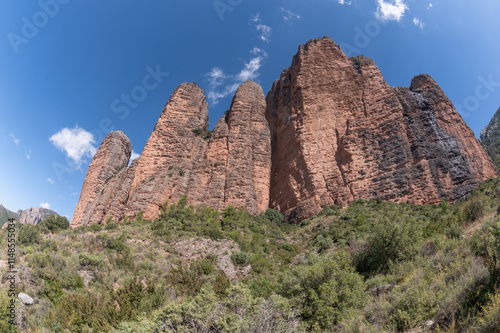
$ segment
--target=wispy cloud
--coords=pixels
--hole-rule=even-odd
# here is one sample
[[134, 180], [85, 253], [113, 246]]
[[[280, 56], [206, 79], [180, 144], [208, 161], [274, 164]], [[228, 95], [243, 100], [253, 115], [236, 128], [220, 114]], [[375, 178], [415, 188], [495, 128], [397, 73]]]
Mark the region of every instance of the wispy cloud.
[[10, 136], [15, 144], [18, 145], [20, 144], [21, 139], [16, 138], [14, 134], [12, 133], [11, 132]]
[[378, 6], [376, 13], [376, 17], [384, 21], [394, 20], [399, 22], [404, 16], [405, 12], [410, 8], [405, 4], [404, 0], [389, 0], [389, 2], [385, 2], [384, 0], [377, 0]]
[[212, 68], [211, 72], [206, 75], [209, 77], [209, 82], [211, 90], [212, 89], [214, 89], [222, 85], [225, 80], [231, 77], [229, 76], [231, 75], [226, 75], [221, 68], [217, 67], [213, 67], [215, 68]]
[[40, 206], [41, 208], [50, 209], [51, 205], [48, 203], [40, 203]]
[[430, 3], [427, 8], [428, 9], [429, 9], [433, 8], [433, 4], [431, 3]]
[[243, 68], [235, 75], [226, 75], [221, 68], [215, 67], [207, 74], [210, 85], [210, 90], [207, 95], [208, 98], [212, 105], [216, 105], [220, 99], [224, 98], [232, 94], [237, 90], [238, 86], [247, 80], [255, 80], [259, 75], [258, 71], [261, 67], [263, 62], [267, 57], [267, 53], [262, 49], [255, 47], [249, 52], [254, 55], [248, 62], [245, 62]]
[[46, 179], [49, 183], [54, 184], [55, 184], [55, 181], [53, 179], [49, 178]]
[[251, 22], [255, 23], [259, 23], [255, 26], [256, 29], [259, 33], [259, 38], [263, 41], [267, 43], [271, 42], [270, 41], [270, 37], [272, 32], [272, 28], [268, 25], [262, 24], [262, 20], [260, 18], [260, 14], [256, 14], [251, 16]]
[[271, 27], [264, 24], [258, 24], [256, 27], [257, 31], [259, 31], [260, 35], [260, 39], [265, 42], [268, 43], [270, 42], [270, 38], [272, 30]]
[[338, 0], [339, 4], [343, 4], [342, 5], [344, 4], [351, 5], [352, 1], [346, 2], [348, 1], [342, 0]]
[[83, 161], [85, 157], [91, 157], [96, 153], [95, 140], [93, 134], [77, 126], [73, 129], [65, 128], [50, 137], [50, 141], [60, 150], [66, 153], [66, 155], [70, 158], [79, 166]]
[[[259, 69], [261, 68], [264, 60], [269, 56], [263, 48], [255, 46], [250, 51], [251, 56], [249, 60], [243, 62], [243, 68], [236, 74], [226, 74], [223, 69], [219, 67], [213, 67], [210, 72], [206, 74], [209, 84], [209, 90], [207, 94], [207, 98], [212, 105], [218, 104], [219, 100], [235, 93], [240, 84], [248, 80], [255, 80], [259, 75]], [[263, 24], [259, 14], [251, 15], [251, 24], [254, 25], [259, 34], [259, 39], [267, 43], [270, 42], [270, 38], [272, 30], [269, 26]], [[298, 19], [301, 16], [299, 16], [290, 12], [290, 14], [296, 15]], [[283, 7], [281, 11], [285, 11]]]
[[288, 10], [283, 7], [281, 7], [281, 11], [283, 14], [283, 19], [286, 21], [291, 21], [296, 19], [300, 19], [302, 17], [299, 15], [294, 13], [289, 10]]
[[425, 24], [418, 19], [416, 18], [414, 18], [413, 21], [414, 24], [421, 29], [423, 29]]

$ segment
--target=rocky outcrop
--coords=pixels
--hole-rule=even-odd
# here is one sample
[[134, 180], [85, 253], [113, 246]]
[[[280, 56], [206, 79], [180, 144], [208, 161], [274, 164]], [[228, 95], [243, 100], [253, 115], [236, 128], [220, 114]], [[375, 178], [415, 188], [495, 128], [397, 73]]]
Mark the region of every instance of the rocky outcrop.
[[49, 209], [36, 207], [32, 207], [34, 208], [29, 208], [25, 210], [20, 210], [17, 212], [18, 220], [20, 223], [25, 224], [33, 224], [35, 225], [39, 223], [46, 218], [52, 215], [59, 215], [54, 211]]
[[481, 130], [480, 137], [480, 141], [485, 150], [492, 159], [495, 164], [498, 170], [500, 167], [500, 107], [494, 115], [491, 120], [489, 124]]
[[165, 201], [176, 202], [186, 193], [189, 204], [207, 206], [221, 210], [230, 205], [246, 208], [255, 215], [271, 207], [285, 213], [288, 221], [298, 222], [316, 213], [325, 205], [346, 205], [353, 200], [379, 198], [396, 202], [435, 203], [443, 199], [455, 201], [471, 191], [480, 181], [497, 176], [495, 167], [474, 136], [443, 92], [429, 75], [419, 75], [412, 80], [410, 87], [390, 88], [373, 61], [363, 56], [348, 58], [330, 38], [323, 37], [301, 45], [289, 68], [285, 69], [265, 98], [261, 86], [251, 81], [244, 82], [236, 92], [229, 111], [218, 121], [212, 132], [208, 131], [208, 107], [203, 91], [194, 83], [184, 83], [175, 90], [165, 107], [139, 159], [126, 168], [130, 155], [130, 143], [123, 133], [111, 133], [105, 140], [92, 160], [72, 222], [72, 226], [102, 223], [110, 216], [118, 222], [126, 216], [133, 217], [142, 209], [146, 219], [155, 219]]
[[[82, 195], [72, 222], [72, 226], [102, 223], [110, 216], [116, 221], [122, 220], [125, 216], [134, 217], [140, 210], [144, 211], [144, 218], [153, 219], [157, 217], [161, 207], [166, 202], [176, 202], [186, 193], [189, 204], [207, 206], [223, 210], [227, 206], [244, 207], [254, 214], [258, 214], [268, 208], [271, 159], [269, 127], [265, 118], [265, 97], [261, 87], [253, 82], [247, 81], [238, 88], [229, 111], [219, 121], [212, 132], [208, 132], [208, 108], [203, 91], [195, 83], [184, 83], [175, 90], [165, 107], [139, 159], [133, 162], [126, 170], [122, 167], [128, 163], [128, 158], [124, 159], [114, 158], [112, 163], [120, 162], [120, 166], [104, 167], [111, 161], [104, 157], [112, 151], [108, 147], [111, 141], [107, 137], [92, 160], [82, 191]], [[122, 149], [120, 156], [126, 156], [131, 149], [127, 144], [126, 149]], [[112, 172], [101, 173], [102, 168]]]
[[453, 201], [459, 199], [483, 180], [497, 176], [495, 168], [480, 146], [473, 134], [436, 83], [427, 74], [414, 78], [410, 88], [390, 88], [373, 61], [363, 56], [348, 58], [330, 38], [326, 37], [311, 41], [300, 47], [289, 68], [284, 70], [279, 80], [275, 81], [267, 97], [267, 118], [271, 128], [272, 146], [272, 167], [270, 193], [270, 206], [286, 213], [289, 220], [299, 221], [319, 211], [322, 205], [345, 205], [356, 199], [380, 198], [397, 202], [434, 203], [442, 199]]
[[108, 186], [113, 178], [121, 171], [123, 172], [127, 166], [132, 152], [132, 147], [129, 139], [122, 131], [112, 132], [106, 136], [93, 158], [88, 169], [83, 185], [79, 201], [77, 205], [72, 219], [70, 225], [73, 226], [87, 225], [92, 219], [96, 220], [96, 213], [102, 205], [106, 204], [101, 198], [106, 189], [111, 190]]
[[37, 224], [47, 217], [53, 215], [59, 215], [54, 211], [49, 209], [32, 207], [25, 210], [19, 210], [15, 213], [11, 211], [0, 205], [0, 225], [7, 226], [6, 222], [11, 218], [12, 218], [23, 224]]

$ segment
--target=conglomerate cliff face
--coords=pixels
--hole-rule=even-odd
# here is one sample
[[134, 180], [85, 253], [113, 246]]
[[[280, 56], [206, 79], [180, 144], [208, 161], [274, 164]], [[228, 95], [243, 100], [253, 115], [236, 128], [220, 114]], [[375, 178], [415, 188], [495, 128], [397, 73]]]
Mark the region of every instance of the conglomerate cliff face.
[[[175, 90], [160, 117], [140, 157], [127, 168], [117, 167], [128, 163], [128, 157], [123, 163], [103, 157], [106, 152], [117, 154], [115, 150], [107, 148], [117, 134], [112, 133], [105, 139], [91, 163], [71, 225], [76, 226], [103, 222], [110, 216], [116, 221], [136, 215], [140, 210], [144, 210], [144, 218], [153, 219], [157, 217], [161, 207], [166, 201], [176, 202], [186, 193], [190, 204], [209, 206], [219, 209], [229, 206], [244, 207], [255, 215], [268, 209], [271, 160], [269, 127], [265, 118], [266, 103], [262, 87], [248, 80], [238, 88], [229, 111], [219, 121], [209, 137], [208, 132], [208, 106], [202, 89], [193, 83], [184, 83]], [[121, 146], [120, 156], [130, 154], [131, 148]], [[113, 169], [112, 175], [101, 171]]]
[[284, 212], [288, 219], [298, 221], [319, 211], [321, 206], [334, 204], [345, 205], [356, 199], [380, 198], [396, 202], [435, 203], [443, 199], [453, 201], [462, 197], [481, 181], [497, 175], [495, 168], [470, 130], [439, 87], [427, 74], [414, 77], [410, 88], [390, 88], [373, 61], [363, 56], [348, 58], [330, 38], [326, 37], [311, 41], [300, 47], [290, 66], [273, 85], [267, 97], [267, 118], [272, 132], [272, 166], [270, 196], [270, 206]]
[[496, 169], [474, 136], [443, 92], [429, 75], [421, 75], [414, 78], [409, 88], [389, 86], [372, 60], [363, 56], [348, 58], [330, 38], [323, 37], [301, 46], [291, 65], [273, 85], [266, 99], [260, 86], [250, 81], [243, 83], [236, 92], [229, 111], [218, 121], [209, 137], [208, 126], [208, 107], [203, 91], [195, 83], [184, 83], [176, 89], [165, 107], [141, 156], [126, 169], [131, 151], [130, 143], [122, 133], [112, 132], [104, 141], [91, 163], [71, 225], [76, 226], [103, 222], [109, 217], [118, 222], [126, 216], [133, 217], [142, 209], [145, 218], [155, 219], [165, 201], [174, 202], [187, 193], [189, 204], [209, 206], [221, 210], [230, 205], [247, 208], [254, 215], [271, 208], [284, 212], [289, 222], [298, 222], [316, 213], [325, 205], [345, 205], [356, 199], [380, 198], [397, 202], [434, 203], [444, 199], [455, 201], [471, 191], [480, 181], [497, 176]]
[[82, 188], [81, 194], [70, 224], [72, 226], [87, 225], [90, 220], [96, 221], [99, 219], [93, 214], [106, 202], [101, 198], [106, 189], [110, 189], [109, 185], [112, 180], [117, 174], [126, 170], [132, 151], [132, 146], [128, 137], [121, 131], [112, 132], [105, 137], [101, 145], [94, 156], [89, 166]]

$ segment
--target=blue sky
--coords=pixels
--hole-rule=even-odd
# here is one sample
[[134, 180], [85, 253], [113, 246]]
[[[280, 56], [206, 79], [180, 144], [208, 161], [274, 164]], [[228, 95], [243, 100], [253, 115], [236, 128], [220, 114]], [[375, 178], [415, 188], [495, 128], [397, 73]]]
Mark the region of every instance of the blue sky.
[[92, 154], [109, 130], [123, 130], [131, 140], [135, 154], [140, 154], [164, 106], [174, 89], [184, 81], [195, 82], [204, 89], [209, 101], [211, 128], [229, 106], [235, 87], [245, 79], [252, 79], [261, 84], [266, 93], [285, 67], [289, 66], [298, 46], [313, 38], [328, 35], [341, 46], [348, 55], [363, 54], [374, 59], [389, 84], [393, 86], [408, 86], [414, 75], [428, 73], [438, 82], [477, 136], [500, 105], [500, 45], [498, 35], [500, 31], [500, 2], [496, 0], [471, 1], [461, 0], [274, 0], [152, 0], [148, 1], [114, 0], [71, 0], [9, 1], [0, 1], [0, 150], [2, 158], [0, 165], [0, 203], [12, 210], [42, 206], [51, 208], [63, 215], [72, 216]]

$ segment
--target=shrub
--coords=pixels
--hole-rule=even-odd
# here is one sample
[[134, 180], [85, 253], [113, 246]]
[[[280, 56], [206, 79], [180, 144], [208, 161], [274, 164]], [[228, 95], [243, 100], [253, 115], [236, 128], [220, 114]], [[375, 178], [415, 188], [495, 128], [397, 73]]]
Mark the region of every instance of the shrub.
[[18, 241], [19, 243], [24, 245], [37, 244], [40, 242], [41, 238], [37, 226], [30, 224], [25, 224], [27, 225], [22, 225], [20, 229], [19, 230]]
[[217, 258], [217, 256], [212, 254], [208, 254], [205, 258], [200, 260], [196, 260], [191, 263], [191, 269], [196, 271], [200, 274], [207, 275], [209, 275], [215, 271], [215, 265]]
[[459, 224], [453, 223], [446, 228], [444, 234], [450, 239], [458, 239], [462, 237], [463, 233], [463, 228]]
[[87, 292], [83, 294], [72, 293], [63, 296], [60, 308], [60, 319], [64, 327], [68, 329], [72, 332], [83, 332], [83, 328], [86, 326], [98, 331], [108, 331], [117, 324], [116, 306], [112, 300], [106, 298], [100, 294], [91, 293], [87, 291]]
[[66, 217], [56, 215], [52, 215], [40, 222], [39, 226], [42, 230], [43, 229], [47, 230], [53, 233], [54, 232], [58, 230], [64, 230], [68, 228], [69, 226], [69, 222]]
[[476, 317], [475, 322], [469, 332], [482, 333], [497, 332], [500, 325], [500, 290], [497, 290], [495, 294], [491, 296], [491, 300], [485, 306], [480, 314]]
[[422, 227], [417, 221], [410, 219], [400, 221], [384, 218], [374, 228], [373, 232], [370, 235], [367, 243], [368, 249], [360, 255], [358, 266], [361, 272], [368, 273], [386, 271], [391, 263], [396, 263], [411, 258], [418, 252], [422, 238]]
[[285, 297], [292, 298], [292, 302], [298, 306], [303, 317], [311, 326], [317, 322], [322, 329], [329, 329], [348, 317], [350, 311], [363, 306], [366, 299], [365, 289], [362, 277], [355, 270], [351, 263], [349, 254], [342, 250], [335, 253], [328, 257], [310, 256], [305, 265], [296, 266], [292, 271], [285, 274], [281, 281], [280, 292]]
[[82, 267], [89, 266], [96, 267], [100, 266], [103, 261], [103, 259], [101, 256], [82, 253], [79, 256], [79, 262]]
[[267, 209], [265, 213], [261, 216], [264, 218], [265, 218], [271, 222], [279, 225], [280, 224], [284, 221], [284, 217], [279, 211], [272, 209]]
[[246, 266], [249, 264], [250, 260], [250, 258], [248, 254], [244, 252], [233, 252], [231, 255], [231, 259], [234, 264], [241, 267]]
[[472, 200], [468, 201], [465, 205], [463, 209], [463, 215], [465, 222], [470, 223], [471, 223], [483, 217], [485, 212], [485, 205], [483, 201], [477, 198], [473, 198]]
[[87, 227], [89, 231], [96, 232], [102, 231], [102, 226], [98, 224], [91, 224], [91, 225]]
[[231, 284], [230, 280], [227, 276], [223, 271], [219, 271], [215, 280], [213, 288], [215, 293], [219, 296], [225, 296], [227, 295], [227, 291]]
[[205, 278], [196, 270], [192, 269], [183, 263], [181, 262], [177, 264], [172, 266], [167, 274], [167, 279], [172, 285], [176, 287], [181, 291], [189, 295], [196, 295], [201, 289], [201, 288], [205, 282]]

